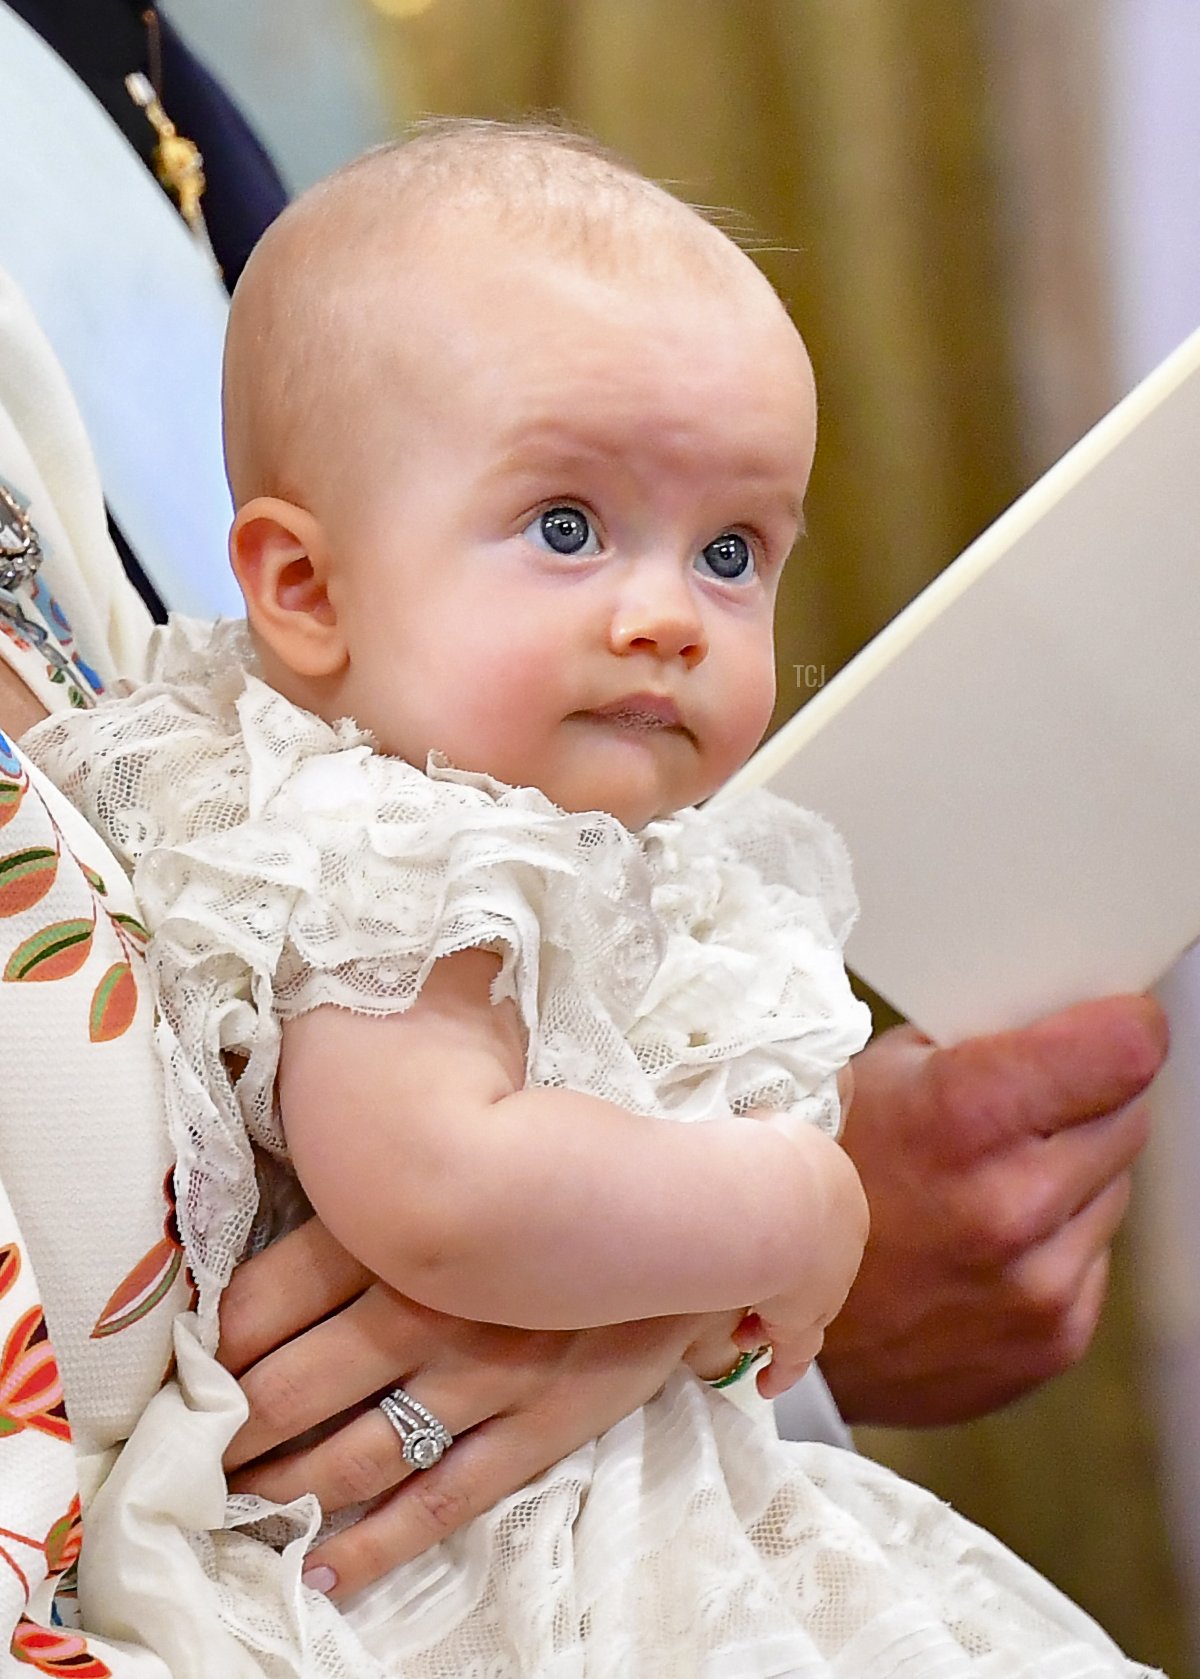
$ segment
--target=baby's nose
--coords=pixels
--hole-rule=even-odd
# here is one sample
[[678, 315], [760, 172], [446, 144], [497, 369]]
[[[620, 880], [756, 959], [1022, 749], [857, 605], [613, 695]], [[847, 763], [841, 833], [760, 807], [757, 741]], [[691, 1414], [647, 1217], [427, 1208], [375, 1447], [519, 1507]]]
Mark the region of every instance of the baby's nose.
[[709, 649], [702, 612], [694, 594], [683, 579], [660, 576], [639, 578], [636, 586], [625, 591], [614, 609], [610, 631], [610, 643], [615, 653], [647, 652], [664, 659], [681, 658], [689, 668], [702, 661]]

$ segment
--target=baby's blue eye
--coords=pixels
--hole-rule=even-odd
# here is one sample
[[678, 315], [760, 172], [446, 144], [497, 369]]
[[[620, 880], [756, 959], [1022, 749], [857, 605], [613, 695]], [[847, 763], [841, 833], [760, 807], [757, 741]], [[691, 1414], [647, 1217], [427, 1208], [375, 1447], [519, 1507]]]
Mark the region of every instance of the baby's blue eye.
[[599, 552], [599, 540], [587, 516], [578, 508], [568, 505], [551, 507], [540, 514], [525, 528], [523, 535], [536, 546], [563, 556], [592, 555]]
[[697, 557], [697, 569], [708, 572], [712, 576], [725, 581], [738, 581], [749, 580], [755, 573], [754, 555], [747, 539], [737, 532], [725, 532], [706, 545]]

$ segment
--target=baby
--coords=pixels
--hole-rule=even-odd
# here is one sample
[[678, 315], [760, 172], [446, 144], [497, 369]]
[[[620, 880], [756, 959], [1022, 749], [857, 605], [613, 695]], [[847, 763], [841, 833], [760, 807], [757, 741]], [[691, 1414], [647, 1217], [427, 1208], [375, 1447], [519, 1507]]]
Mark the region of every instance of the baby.
[[[171, 1672], [690, 1679], [697, 1675], [1096, 1677], [1137, 1673], [1089, 1619], [992, 1540], [922, 1492], [848, 1453], [778, 1442], [761, 1396], [730, 1384], [754, 1363], [762, 1397], [799, 1377], [851, 1284], [866, 1233], [863, 1193], [837, 1142], [840, 1075], [868, 1029], [840, 962], [854, 901], [841, 845], [820, 820], [766, 795], [697, 812], [757, 745], [773, 706], [772, 620], [781, 571], [799, 532], [816, 428], [812, 369], [780, 301], [746, 256], [696, 213], [587, 143], [554, 131], [451, 123], [365, 157], [302, 198], [264, 238], [234, 297], [226, 359], [226, 452], [237, 512], [229, 545], [250, 627], [177, 625], [163, 639], [155, 683], [93, 713], [47, 722], [31, 749], [130, 866], [152, 941], [183, 1242], [199, 1290], [198, 1327], [178, 1336], [179, 1370], [95, 1506], [86, 1552], [116, 1554], [131, 1524], [177, 1561]], [[467, 1318], [554, 1329], [672, 1314], [724, 1314], [694, 1362], [723, 1373], [715, 1387], [684, 1370], [644, 1409], [455, 1537], [338, 1609], [299, 1578], [318, 1513], [243, 1498], [203, 1517], [222, 1447], [208, 1423], [223, 1376], [211, 1359], [217, 1299], [257, 1220], [262, 1232], [293, 1175], [330, 1230], [373, 1271], [412, 1298]], [[417, 1378], [380, 1399], [416, 1474], [455, 1446]], [[144, 1582], [108, 1579], [105, 1611], [155, 1645]], [[252, 1144], [273, 1161], [262, 1198]]]

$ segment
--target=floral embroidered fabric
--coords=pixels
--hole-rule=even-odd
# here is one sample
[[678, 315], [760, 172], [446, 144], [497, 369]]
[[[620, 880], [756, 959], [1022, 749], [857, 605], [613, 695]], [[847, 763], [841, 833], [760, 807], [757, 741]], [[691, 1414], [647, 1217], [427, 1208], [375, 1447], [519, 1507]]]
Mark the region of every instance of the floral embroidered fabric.
[[[78, 1630], [73, 1577], [83, 1560], [90, 1502], [119, 1446], [160, 1386], [172, 1355], [172, 1319], [189, 1298], [168, 1189], [170, 1162], [136, 906], [120, 867], [102, 843], [6, 735], [0, 737], [0, 984], [5, 1052], [0, 1129], [0, 1648], [2, 1669], [92, 1679], [170, 1679], [159, 1659]], [[42, 561], [36, 576], [6, 566], [11, 587], [0, 590], [0, 659], [48, 709], [88, 706], [123, 669], [138, 669], [150, 623], [123, 576], [106, 534], [99, 484], [64, 377], [13, 284], [0, 273], [0, 486], [0, 554], [9, 554], [31, 527]]]
[[4, 736], [0, 735], [0, 977], [5, 1003], [5, 1042], [20, 1049], [6, 1058], [3, 1123], [0, 1127], [0, 1618], [17, 1660], [45, 1672], [102, 1676], [123, 1671], [75, 1631], [74, 1573], [83, 1537], [82, 1507], [163, 1378], [170, 1362], [172, 1317], [189, 1299], [178, 1236], [142, 952], [142, 932], [126, 880], [96, 838]]

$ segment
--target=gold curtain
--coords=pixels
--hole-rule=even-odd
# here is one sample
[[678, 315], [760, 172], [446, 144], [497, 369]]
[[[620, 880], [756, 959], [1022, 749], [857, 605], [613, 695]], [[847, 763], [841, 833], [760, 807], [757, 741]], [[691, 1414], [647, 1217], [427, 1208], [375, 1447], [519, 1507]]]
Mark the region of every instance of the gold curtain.
[[[378, 0], [374, 24], [403, 118], [423, 113], [514, 116], [561, 111], [695, 203], [731, 207], [808, 341], [821, 391], [821, 438], [808, 508], [809, 534], [790, 566], [779, 632], [781, 719], [793, 711], [1012, 499], [1030, 477], [1022, 425], [1036, 406], [1023, 362], [1028, 279], [1014, 261], [1003, 104], [991, 77], [998, 16], [1068, 11], [1040, 0], [404, 0]], [[1113, 1301], [1097, 1346], [1083, 1368], [1000, 1416], [965, 1428], [912, 1435], [871, 1432], [860, 1443], [997, 1532], [1094, 1612], [1129, 1650], [1187, 1679], [1178, 1601], [1154, 1486], [1156, 1458], [1136, 1380], [1141, 1356], [1125, 1264], [1118, 1264]]]

